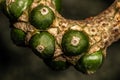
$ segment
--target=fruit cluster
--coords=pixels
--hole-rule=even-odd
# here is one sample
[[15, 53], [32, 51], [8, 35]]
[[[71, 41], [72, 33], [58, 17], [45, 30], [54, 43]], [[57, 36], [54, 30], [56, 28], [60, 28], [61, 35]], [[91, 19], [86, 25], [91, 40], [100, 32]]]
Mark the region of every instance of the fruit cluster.
[[[61, 9], [61, 0], [0, 0], [0, 10], [2, 10], [6, 16], [10, 19], [11, 25], [11, 38], [15, 44], [21, 46], [25, 46], [31, 48], [36, 55], [43, 59], [43, 60], [47, 66], [54, 70], [63, 70], [67, 69], [71, 65], [75, 67], [75, 69], [84, 73], [89, 74], [95, 73], [97, 69], [99, 69], [103, 62], [105, 55], [106, 48], [113, 42], [117, 39], [117, 41], [120, 37], [120, 36], [115, 36], [119, 34], [120, 26], [113, 26], [118, 23], [117, 19], [119, 16], [117, 15], [117, 11], [113, 10], [113, 11], [109, 10], [99, 16], [91, 18], [86, 19], [85, 21], [81, 21], [69, 20], [62, 17], [59, 13]], [[116, 33], [112, 34], [113, 31], [117, 31]], [[110, 9], [116, 8], [114, 7], [110, 7]], [[114, 19], [113, 17], [114, 14]]]

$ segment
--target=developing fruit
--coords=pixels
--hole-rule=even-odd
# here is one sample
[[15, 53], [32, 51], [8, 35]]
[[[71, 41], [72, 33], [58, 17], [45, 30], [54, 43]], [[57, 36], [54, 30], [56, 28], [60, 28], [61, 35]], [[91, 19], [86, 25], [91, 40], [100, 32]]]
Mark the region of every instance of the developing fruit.
[[25, 41], [26, 33], [20, 29], [14, 28], [12, 28], [11, 31], [11, 38], [15, 44], [21, 46], [25, 45]]
[[52, 69], [58, 71], [67, 70], [65, 69], [69, 68], [70, 65], [69, 64], [65, 59], [61, 57], [58, 57], [54, 59], [48, 59], [44, 60], [45, 64]]
[[87, 74], [91, 74], [95, 72], [97, 71], [95, 70], [98, 70], [102, 64], [103, 62], [103, 54], [101, 50], [99, 51], [98, 51], [94, 53], [90, 54], [85, 54], [87, 55], [82, 56], [75, 66], [75, 67], [77, 70]]
[[89, 45], [89, 40], [87, 36], [84, 32], [75, 30], [70, 30], [66, 32], [63, 37], [62, 42], [62, 47], [63, 51], [65, 54], [66, 55], [71, 56], [75, 56], [80, 54], [87, 50]]
[[6, 4], [7, 5], [6, 8], [8, 9], [6, 9], [8, 14], [11, 19], [18, 19], [22, 14], [24, 10], [25, 10], [32, 4], [33, 0], [11, 0], [13, 1], [9, 1], [11, 2]]
[[55, 45], [55, 40], [53, 36], [49, 33], [45, 31], [40, 31], [42, 32], [36, 33], [36, 34], [31, 37], [33, 38], [31, 38], [29, 43], [31, 48], [32, 48], [36, 55], [37, 55], [42, 58], [49, 58], [53, 56], [54, 55]]
[[53, 12], [48, 6], [40, 5], [38, 6], [32, 10], [32, 11], [30, 15], [30, 23], [37, 28], [43, 30], [48, 29], [46, 28], [50, 27], [51, 23], [52, 24], [55, 17]]

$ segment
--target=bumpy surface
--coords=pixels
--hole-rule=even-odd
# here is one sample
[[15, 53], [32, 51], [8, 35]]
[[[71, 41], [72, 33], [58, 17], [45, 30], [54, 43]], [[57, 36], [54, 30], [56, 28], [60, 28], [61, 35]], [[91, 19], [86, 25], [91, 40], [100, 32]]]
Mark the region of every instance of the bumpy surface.
[[[106, 10], [97, 16], [88, 18], [84, 20], [79, 21], [75, 20], [69, 20], [64, 18], [59, 14], [60, 6], [60, 0], [0, 0], [0, 8], [9, 18], [14, 28], [16, 28], [17, 29], [10, 33], [12, 33], [12, 38], [17, 38], [12, 40], [16, 43], [25, 43], [26, 46], [30, 46], [35, 53], [36, 54], [42, 58], [45, 62], [46, 63], [55, 70], [63, 70], [69, 67], [68, 66], [68, 65], [72, 65], [78, 68], [80, 66], [77, 64], [82, 64], [82, 65], [85, 69], [85, 71], [81, 71], [90, 74], [96, 71], [101, 65], [103, 61], [103, 55], [105, 58], [106, 54], [106, 50], [109, 45], [116, 41], [120, 38], [120, 0], [115, 0], [113, 4]], [[90, 55], [92, 56], [87, 60], [83, 59], [84, 57], [82, 56], [87, 56]], [[100, 53], [94, 55], [99, 57], [100, 58], [92, 57], [94, 53]], [[93, 60], [93, 62], [89, 63], [89, 61]], [[89, 72], [88, 70], [94, 70]], [[3, 8], [4, 5], [4, 10]], [[97, 52], [100, 51], [102, 52]]]

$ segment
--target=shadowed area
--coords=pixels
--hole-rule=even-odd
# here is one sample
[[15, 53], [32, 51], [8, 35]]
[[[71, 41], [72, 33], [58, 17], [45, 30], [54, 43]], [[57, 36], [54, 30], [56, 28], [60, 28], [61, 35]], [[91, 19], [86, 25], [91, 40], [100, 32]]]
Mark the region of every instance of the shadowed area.
[[[10, 35], [10, 30], [9, 26], [10, 24], [8, 18], [0, 12], [0, 53], [0, 80], [119, 80], [120, 68], [119, 69], [120, 63], [120, 40], [116, 42], [109, 47], [107, 51], [107, 56], [103, 65], [95, 74], [91, 75], [85, 75], [77, 71], [72, 67], [71, 67], [67, 70], [59, 72], [53, 71], [46, 66], [39, 57], [36, 56], [29, 48], [21, 47], [16, 46], [11, 40]], [[66, 18], [75, 19], [83, 19], [87, 17], [96, 15], [107, 8], [113, 1], [114, 0], [63, 0], [62, 7], [63, 5], [62, 15], [66, 17]]]
[[63, 0], [62, 6], [63, 10], [62, 8], [62, 13], [61, 14], [65, 17], [71, 19], [78, 19], [78, 20], [87, 18], [88, 17], [94, 16], [105, 10], [109, 6], [113, 3], [114, 0]]

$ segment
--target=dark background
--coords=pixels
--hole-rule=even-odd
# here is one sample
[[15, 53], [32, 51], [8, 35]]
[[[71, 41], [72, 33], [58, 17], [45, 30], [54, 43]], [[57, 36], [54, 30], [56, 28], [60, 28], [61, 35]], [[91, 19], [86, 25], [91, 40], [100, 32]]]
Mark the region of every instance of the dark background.
[[[111, 45], [108, 49], [107, 52], [108, 53], [103, 65], [95, 74], [91, 75], [85, 75], [77, 71], [72, 67], [71, 67], [67, 70], [59, 72], [57, 72], [53, 71], [46, 66], [42, 61], [42, 60], [35, 55], [31, 50], [27, 48], [19, 47], [13, 44], [10, 37], [10, 30], [9, 26], [10, 24], [8, 18], [0, 12], [0, 80], [119, 80], [120, 76], [120, 40]], [[82, 19], [99, 14], [101, 12], [110, 6], [113, 1], [114, 0], [63, 0], [62, 5], [63, 9], [62, 10], [62, 15], [67, 18], [72, 19]]]

